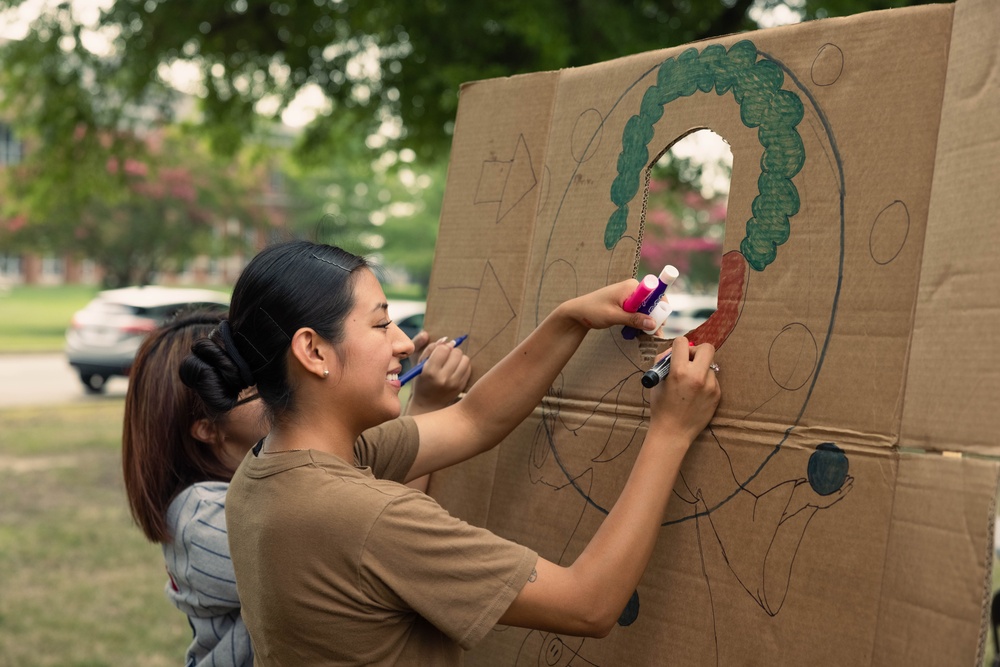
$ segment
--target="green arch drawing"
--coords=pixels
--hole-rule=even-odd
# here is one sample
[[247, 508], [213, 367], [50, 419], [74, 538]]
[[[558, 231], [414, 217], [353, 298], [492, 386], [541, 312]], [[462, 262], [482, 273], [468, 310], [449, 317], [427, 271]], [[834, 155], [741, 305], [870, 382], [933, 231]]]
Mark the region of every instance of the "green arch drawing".
[[669, 57], [658, 69], [656, 83], [647, 89], [640, 104], [640, 111], [626, 122], [617, 167], [618, 174], [611, 186], [611, 200], [618, 208], [609, 218], [605, 231], [605, 247], [611, 250], [627, 229], [628, 204], [639, 191], [642, 172], [649, 158], [648, 145], [654, 134], [654, 125], [662, 117], [665, 105], [679, 98], [714, 89], [720, 97], [731, 90], [740, 108], [741, 119], [746, 127], [758, 127], [758, 138], [763, 148], [757, 196], [751, 206], [753, 217], [746, 222], [746, 234], [739, 247], [751, 268], [761, 271], [776, 258], [778, 246], [789, 240], [789, 218], [799, 211], [800, 201], [798, 192], [791, 180], [801, 169], [805, 160], [804, 146], [796, 127], [803, 117], [803, 105], [798, 95], [782, 88], [784, 74], [778, 65], [765, 57], [758, 61], [758, 50], [751, 41], [743, 40], [733, 45], [728, 51], [720, 44], [709, 45], [700, 53], [694, 48], [688, 49], [675, 59]]

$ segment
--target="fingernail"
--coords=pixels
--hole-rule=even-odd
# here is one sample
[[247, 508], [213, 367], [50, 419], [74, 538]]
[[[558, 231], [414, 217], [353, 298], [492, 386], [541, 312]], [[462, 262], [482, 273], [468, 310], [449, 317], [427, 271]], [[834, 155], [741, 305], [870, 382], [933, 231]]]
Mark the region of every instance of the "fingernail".
[[651, 318], [644, 318], [642, 324], [640, 328], [645, 331], [654, 328], [656, 325], [656, 321]]
[[445, 342], [446, 340], [447, 342], [447, 336], [444, 336], [437, 340], [435, 344], [440, 344]]

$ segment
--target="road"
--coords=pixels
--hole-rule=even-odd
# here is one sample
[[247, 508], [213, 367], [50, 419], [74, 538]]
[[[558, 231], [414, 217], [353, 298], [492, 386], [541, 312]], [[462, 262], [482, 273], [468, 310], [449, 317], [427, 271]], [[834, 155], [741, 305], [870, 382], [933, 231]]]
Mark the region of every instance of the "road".
[[116, 377], [109, 380], [106, 393], [102, 395], [91, 395], [86, 393], [75, 371], [68, 364], [63, 353], [0, 355], [0, 407], [45, 405], [104, 400], [108, 397], [124, 398], [128, 384], [127, 378]]

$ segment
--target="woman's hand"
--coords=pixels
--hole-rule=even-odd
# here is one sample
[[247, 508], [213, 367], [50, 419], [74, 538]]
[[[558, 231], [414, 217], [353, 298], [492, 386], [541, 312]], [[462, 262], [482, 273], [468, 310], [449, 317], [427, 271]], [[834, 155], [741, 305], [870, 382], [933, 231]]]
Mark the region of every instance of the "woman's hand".
[[[422, 372], [414, 379], [411, 397], [407, 412], [412, 415], [424, 413], [443, 408], [451, 404], [466, 387], [471, 375], [471, 361], [459, 348], [455, 347], [455, 342], [443, 338], [427, 345], [421, 353], [418, 361], [425, 361]], [[428, 336], [423, 331], [413, 338], [415, 344], [426, 343]]]
[[692, 347], [684, 336], [674, 339], [671, 355], [670, 371], [664, 382], [659, 383], [651, 392], [651, 432], [675, 433], [684, 437], [686, 441], [692, 442], [708, 424], [715, 413], [721, 397], [721, 392], [713, 365], [715, 350], [710, 343]]
[[641, 330], [651, 329], [656, 323], [652, 318], [642, 313], [628, 313], [622, 308], [623, 304], [639, 284], [635, 279], [629, 279], [605, 287], [564, 302], [555, 310], [569, 317], [580, 325], [589, 329], [605, 329], [615, 325], [631, 326]]

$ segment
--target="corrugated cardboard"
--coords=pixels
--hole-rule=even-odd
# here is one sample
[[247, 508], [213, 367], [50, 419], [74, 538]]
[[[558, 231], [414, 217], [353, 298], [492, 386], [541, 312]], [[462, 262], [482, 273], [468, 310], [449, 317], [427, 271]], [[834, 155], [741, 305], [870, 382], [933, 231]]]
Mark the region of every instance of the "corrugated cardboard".
[[[1000, 2], [961, 0], [954, 4], [884, 11], [732, 36], [580, 68], [465, 84], [461, 96], [428, 306], [431, 335], [471, 334], [465, 345], [478, 378], [564, 299], [634, 275], [641, 240], [646, 169], [674, 142], [695, 129], [709, 128], [729, 141], [734, 157], [718, 312], [689, 337], [716, 344], [723, 398], [717, 416], [687, 457], [652, 561], [618, 627], [603, 641], [498, 627], [466, 659], [474, 665], [972, 665], [981, 662], [992, 555], [992, 522], [998, 464], [971, 454], [1000, 454], [998, 343], [1000, 263], [994, 261], [1000, 206]], [[493, 452], [431, 478], [430, 492], [456, 515], [534, 548], [550, 561], [572, 563], [616, 500], [645, 433], [649, 408], [639, 378], [648, 365], [649, 341], [626, 340], [615, 330], [591, 333], [534, 414]]]

